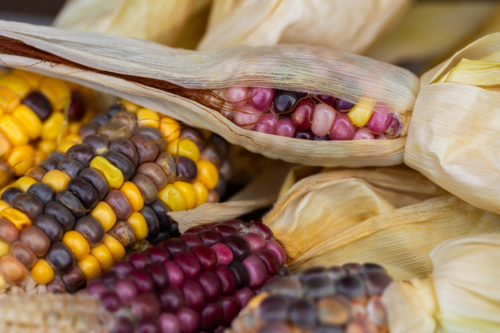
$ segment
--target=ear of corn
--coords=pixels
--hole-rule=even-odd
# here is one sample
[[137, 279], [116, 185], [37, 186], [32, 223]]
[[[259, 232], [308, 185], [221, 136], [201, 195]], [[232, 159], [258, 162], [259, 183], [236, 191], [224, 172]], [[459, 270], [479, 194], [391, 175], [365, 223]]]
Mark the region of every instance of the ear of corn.
[[[134, 114], [116, 106], [92, 118], [89, 123], [80, 127], [77, 134], [79, 144], [71, 143], [61, 152], [52, 153], [1, 194], [0, 229], [0, 284], [3, 289], [18, 285], [31, 278], [40, 285], [46, 285], [49, 292], [74, 292], [83, 287], [87, 281], [109, 270], [113, 263], [123, 259], [128, 251], [141, 248], [150, 243], [156, 244], [178, 234], [177, 224], [171, 222], [168, 212], [193, 208], [208, 201], [212, 192], [222, 196], [228, 172], [221, 171], [227, 152], [227, 143], [214, 136], [207, 142], [197, 130], [187, 128], [182, 130], [175, 120], [160, 116], [151, 110], [140, 109]], [[166, 135], [172, 135], [172, 125], [165, 131], [160, 124], [174, 125], [179, 132], [176, 139], [167, 145], [165, 141]]]

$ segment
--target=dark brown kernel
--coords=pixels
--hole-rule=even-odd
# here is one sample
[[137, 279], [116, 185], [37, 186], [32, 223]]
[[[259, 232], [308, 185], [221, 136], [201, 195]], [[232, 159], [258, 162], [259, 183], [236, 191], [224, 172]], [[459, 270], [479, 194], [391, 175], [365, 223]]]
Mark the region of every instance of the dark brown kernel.
[[52, 105], [45, 95], [38, 91], [34, 90], [29, 93], [23, 98], [22, 103], [28, 107], [37, 115], [39, 119], [43, 122], [49, 118], [53, 114], [53, 109]]
[[0, 218], [0, 239], [8, 243], [11, 243], [18, 239], [19, 235], [19, 230], [9, 221], [3, 218]]
[[73, 230], [76, 220], [73, 214], [64, 206], [57, 202], [53, 201], [48, 203], [45, 207], [44, 213], [54, 218], [61, 226], [64, 232], [68, 231]]
[[108, 231], [108, 235], [109, 234], [117, 239], [126, 249], [130, 249], [134, 246], [136, 242], [136, 238], [132, 228], [128, 222], [122, 220], [118, 220], [115, 224], [112, 229]]
[[84, 288], [87, 282], [85, 276], [81, 270], [76, 266], [74, 266], [69, 272], [63, 275], [62, 274], [62, 279], [69, 292], [74, 293], [83, 288]]
[[110, 140], [112, 140], [120, 138], [124, 138], [129, 139], [132, 137], [132, 133], [130, 129], [127, 127], [117, 123], [112, 122], [108, 122], [100, 127], [98, 130], [97, 134], [102, 136]]
[[41, 214], [36, 217], [34, 224], [36, 226], [45, 233], [51, 242], [55, 242], [61, 240], [63, 236], [63, 230], [61, 226], [54, 218], [50, 216], [45, 214]]
[[81, 177], [75, 177], [69, 181], [68, 186], [67, 184], [67, 189], [75, 195], [83, 204], [89, 210], [94, 208], [97, 204], [99, 200], [99, 195], [97, 191], [88, 181]]
[[63, 158], [58, 164], [57, 169], [62, 171], [72, 178], [77, 177], [80, 172], [84, 169], [84, 165], [79, 162], [76, 160], [67, 158]]
[[30, 219], [32, 221], [39, 215], [43, 213], [44, 207], [43, 202], [39, 198], [32, 194], [27, 193], [23, 193], [16, 196], [12, 201], [12, 208], [17, 209], [27, 215]]
[[148, 126], [142, 126], [144, 127], [140, 127], [135, 131], [134, 135], [140, 135], [145, 136], [149, 138], [149, 142], [153, 142], [154, 141], [158, 148], [159, 152], [161, 152], [165, 150], [166, 146], [166, 141], [163, 135], [158, 129]]
[[75, 264], [75, 259], [69, 248], [65, 244], [61, 242], [57, 242], [52, 244], [46, 256], [46, 259], [55, 271], [59, 274], [64, 274], [68, 272], [72, 269]]
[[99, 200], [103, 200], [109, 191], [109, 186], [105, 178], [97, 171], [91, 168], [85, 168], [80, 172], [79, 176], [89, 182], [97, 191]]
[[29, 247], [21, 241], [17, 241], [11, 244], [10, 253], [13, 257], [20, 261], [25, 267], [30, 268], [35, 265], [36, 261], [37, 261], [37, 257]]
[[90, 163], [92, 160], [96, 155], [96, 153], [92, 147], [88, 144], [82, 143], [83, 144], [78, 144], [73, 146], [68, 149], [65, 155], [67, 159], [68, 158], [76, 160], [81, 163], [84, 167], [89, 167]]
[[125, 195], [121, 191], [117, 190], [113, 190], [108, 193], [104, 201], [109, 204], [118, 219], [125, 220], [132, 214], [132, 208]]
[[71, 192], [67, 190], [60, 190], [56, 196], [55, 201], [60, 203], [66, 207], [74, 216], [77, 219], [85, 215], [87, 211], [81, 201]]
[[157, 157], [159, 152], [158, 147], [154, 144], [150, 143], [151, 141], [149, 138], [143, 135], [136, 135], [131, 138], [131, 141], [136, 148], [139, 155], [139, 163], [141, 164], [149, 162], [154, 162]]
[[119, 111], [113, 115], [112, 114], [111, 122], [119, 124], [126, 127], [133, 133], [137, 130], [138, 126], [137, 124], [137, 120], [136, 116], [132, 113], [127, 111], [125, 111], [118, 109], [114, 109]]
[[165, 174], [159, 166], [155, 163], [146, 163], [139, 166], [136, 171], [138, 174], [142, 174], [148, 177], [155, 185], [158, 190], [162, 189], [166, 184], [167, 183], [167, 179]]
[[75, 226], [74, 230], [79, 232], [89, 243], [90, 247], [94, 247], [102, 243], [104, 239], [105, 233], [103, 228], [101, 224], [93, 217], [89, 215], [87, 215], [78, 219]]
[[86, 123], [80, 127], [78, 131], [78, 135], [83, 139], [87, 138], [89, 136], [94, 135], [97, 133], [99, 126], [98, 124], [92, 123]]
[[158, 190], [153, 182], [146, 176], [142, 174], [136, 174], [132, 180], [132, 181], [138, 188], [142, 195], [144, 200], [144, 204], [148, 205], [155, 201], [158, 194]]
[[139, 154], [135, 146], [131, 140], [133, 140], [133, 138], [130, 140], [124, 138], [120, 138], [112, 141], [109, 150], [118, 152], [122, 154], [126, 157], [133, 163], [135, 169], [137, 167], [139, 163]]
[[40, 166], [36, 166], [31, 168], [26, 172], [25, 176], [29, 176], [29, 177], [33, 178], [39, 182], [41, 182], [43, 178], [48, 171], [42, 167]]
[[108, 151], [109, 151], [110, 143], [108, 139], [101, 136], [99, 135], [93, 134], [85, 137], [82, 142], [83, 144], [87, 144], [92, 147], [92, 148], [97, 155], [102, 155]]
[[23, 231], [20, 235], [20, 240], [30, 248], [37, 257], [42, 257], [46, 254], [49, 249], [51, 243], [49, 239], [42, 230], [35, 226], [30, 226]]
[[82, 119], [85, 113], [86, 108], [85, 107], [85, 100], [82, 94], [78, 92], [73, 92], [71, 98], [71, 102], [68, 109], [68, 120], [71, 121], [77, 121]]
[[53, 293], [60, 294], [65, 293], [68, 291], [64, 283], [60, 277], [56, 275], [49, 284], [46, 285], [47, 291], [51, 293]]
[[125, 182], [126, 181], [130, 180], [135, 173], [135, 169], [134, 165], [131, 160], [124, 155], [116, 151], [111, 151], [111, 150], [106, 153], [102, 156], [105, 158], [112, 164], [118, 168], [123, 174]]

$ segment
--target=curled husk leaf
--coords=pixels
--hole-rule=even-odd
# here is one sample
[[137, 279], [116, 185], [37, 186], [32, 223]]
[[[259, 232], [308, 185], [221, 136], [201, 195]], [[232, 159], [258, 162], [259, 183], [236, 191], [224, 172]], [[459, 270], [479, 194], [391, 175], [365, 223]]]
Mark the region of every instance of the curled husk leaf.
[[326, 172], [304, 178], [291, 187], [278, 201], [273, 209], [262, 220], [273, 230], [275, 237], [281, 241], [289, 258], [288, 264], [292, 271], [298, 271], [315, 266], [328, 266], [342, 264], [349, 262], [375, 262], [383, 265], [394, 278], [426, 277], [431, 271], [431, 263], [428, 257], [431, 250], [439, 243], [450, 238], [470, 234], [493, 232], [500, 232], [500, 216], [474, 207], [454, 196], [450, 195], [417, 172], [403, 168], [385, 168], [377, 169], [341, 170]]
[[[196, 52], [170, 48], [148, 42], [123, 37], [64, 30], [0, 21], [0, 37], [8, 38], [0, 44], [1, 59], [11, 66], [27, 66], [31, 70], [54, 76], [64, 75], [66, 79], [91, 87], [96, 90], [114, 94], [182, 121], [192, 126], [204, 128], [221, 135], [230, 142], [271, 158], [309, 165], [358, 167], [396, 165], [401, 163], [414, 100], [418, 92], [418, 79], [406, 70], [367, 58], [319, 47], [299, 45], [283, 45], [268, 47], [254, 47], [238, 46], [218, 52]], [[280, 89], [327, 94], [355, 103], [363, 97], [385, 105], [394, 112], [399, 113], [404, 124], [404, 128], [397, 138], [389, 140], [362, 140], [313, 142], [308, 140], [299, 140], [249, 131], [240, 128], [221, 115], [219, 111], [225, 105], [219, 94], [220, 90], [234, 85], [271, 87]], [[35, 59], [47, 59], [65, 65], [53, 66]]]
[[237, 0], [214, 0], [206, 33], [196, 49], [203, 50], [218, 50], [237, 45], [248, 45], [253, 46], [297, 43], [329, 47], [334, 49], [356, 53], [362, 53], [382, 34], [404, 14], [412, 2], [411, 0], [382, 1], [378, 0], [353, 1], [337, 0]]
[[498, 91], [500, 67], [500, 32], [480, 39], [458, 52], [445, 64], [430, 71], [422, 77], [421, 88], [414, 110], [405, 153], [405, 163], [422, 173], [441, 187], [474, 206], [500, 214], [500, 190], [498, 186], [498, 176], [500, 172], [500, 156], [496, 153], [500, 139], [500, 91]]
[[500, 276], [500, 266], [495, 264], [500, 260], [500, 234], [465, 236], [447, 240], [436, 247], [430, 254], [433, 266], [433, 272], [429, 277], [422, 280], [414, 279], [407, 281], [393, 281], [385, 291], [382, 300], [388, 312], [389, 325], [391, 333], [464, 333], [468, 332], [491, 333], [500, 331], [500, 292], [498, 288], [498, 280]]

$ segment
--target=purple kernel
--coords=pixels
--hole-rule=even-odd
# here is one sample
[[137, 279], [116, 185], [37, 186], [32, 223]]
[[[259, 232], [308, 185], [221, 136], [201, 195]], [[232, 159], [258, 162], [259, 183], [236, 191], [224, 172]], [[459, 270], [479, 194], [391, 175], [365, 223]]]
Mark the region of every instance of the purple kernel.
[[197, 258], [200, 263], [203, 270], [211, 271], [212, 270], [217, 266], [217, 261], [218, 263], [217, 257], [215, 253], [210, 247], [202, 245], [192, 248], [192, 252]]
[[217, 301], [222, 293], [222, 286], [219, 280], [215, 274], [211, 272], [205, 271], [198, 276], [197, 280], [199, 284], [202, 288], [205, 294], [207, 301]]
[[184, 242], [189, 249], [191, 249], [196, 246], [202, 245], [202, 242], [199, 236], [195, 234], [191, 233], [189, 234], [184, 234], [180, 236], [179, 237], [180, 240]]
[[162, 333], [181, 333], [181, 324], [179, 320], [175, 315], [168, 313], [162, 313], [159, 318], [159, 322], [160, 328]]
[[278, 261], [279, 265], [282, 266], [286, 263], [286, 254], [284, 250], [280, 244], [273, 239], [266, 242], [266, 246], [265, 248], [274, 254], [274, 255]]
[[183, 294], [186, 306], [190, 308], [194, 309], [198, 311], [202, 309], [205, 304], [205, 296], [203, 290], [198, 282], [191, 280], [187, 280], [180, 288]]
[[217, 232], [224, 238], [231, 236], [235, 236], [238, 234], [237, 229], [229, 225], [221, 224], [217, 224], [213, 226], [210, 229]]
[[259, 250], [265, 247], [265, 239], [260, 235], [256, 233], [248, 233], [241, 236], [249, 245], [252, 253], [254, 253]]
[[249, 282], [248, 283], [248, 287], [253, 288], [258, 288], [262, 286], [267, 277], [267, 271], [265, 266], [261, 260], [257, 257], [253, 255], [246, 257], [242, 262], [246, 269], [248, 273]]
[[115, 272], [119, 278], [123, 278], [128, 276], [134, 269], [134, 268], [130, 263], [130, 262], [122, 260], [115, 263], [113, 265], [110, 270]]
[[298, 130], [298, 128], [295, 132], [294, 137], [295, 138], [307, 140], [314, 140], [315, 135], [314, 134], [310, 129], [306, 130]]
[[242, 228], [245, 228], [246, 226], [245, 222], [242, 221], [238, 219], [231, 219], [233, 220], [229, 220], [222, 222], [222, 224], [229, 225], [233, 227], [238, 230]]
[[207, 303], [201, 312], [201, 321], [202, 329], [207, 330], [212, 330], [216, 328], [222, 324], [223, 318], [223, 314], [222, 307], [217, 303]]
[[351, 110], [354, 106], [355, 104], [349, 102], [344, 100], [339, 99], [336, 101], [336, 105], [335, 109], [338, 111], [345, 112]]
[[159, 244], [167, 250], [168, 250], [171, 256], [173, 256], [180, 252], [187, 251], [189, 251], [188, 247], [181, 240], [177, 238], [173, 238], [164, 241]]
[[193, 279], [197, 277], [201, 270], [201, 265], [197, 258], [193, 253], [189, 252], [180, 252], [174, 256], [173, 261], [178, 264], [178, 266], [183, 270], [184, 274], [187, 279]]
[[222, 241], [222, 236], [218, 233], [212, 230], [205, 230], [199, 233], [198, 234], [198, 235], [202, 241], [205, 246], [211, 246], [217, 243], [223, 242]]
[[222, 287], [222, 293], [225, 295], [232, 294], [236, 289], [236, 279], [234, 275], [230, 269], [226, 266], [219, 266], [214, 270], [214, 274], [216, 275], [220, 282]]
[[239, 261], [235, 260], [228, 265], [228, 266], [234, 275], [236, 280], [236, 288], [238, 289], [248, 285], [249, 281], [249, 275], [245, 266]]
[[181, 324], [181, 328], [183, 333], [193, 333], [198, 331], [200, 326], [201, 320], [200, 315], [195, 311], [189, 308], [185, 307], [184, 307], [177, 312], [177, 316]]
[[151, 294], [144, 294], [138, 296], [132, 303], [132, 313], [139, 319], [156, 318], [160, 315], [161, 305], [155, 295]]
[[168, 261], [163, 263], [163, 265], [167, 273], [168, 279], [169, 284], [175, 286], [180, 286], [184, 283], [185, 278], [184, 274], [182, 270], [176, 263], [171, 261]]
[[159, 263], [153, 263], [148, 267], [148, 271], [153, 281], [156, 290], [158, 290], [162, 288], [167, 285], [168, 285], [168, 277], [165, 269], [163, 265]]
[[390, 136], [396, 136], [400, 133], [403, 128], [402, 120], [401, 115], [397, 114], [399, 113], [394, 113], [389, 127], [386, 131], [386, 134]]
[[118, 278], [117, 274], [113, 271], [111, 271], [104, 273], [100, 278], [101, 282], [105, 284], [108, 287], [106, 288], [112, 289], [114, 285], [115, 282]]
[[138, 296], [139, 292], [135, 284], [129, 279], [125, 278], [126, 279], [120, 279], [115, 282], [114, 290], [120, 300], [123, 304], [128, 305]]
[[387, 108], [376, 108], [371, 117], [367, 125], [368, 129], [372, 132], [379, 134], [383, 134], [389, 127], [392, 121], [393, 115]]
[[352, 139], [355, 131], [355, 127], [349, 119], [345, 114], [341, 113], [336, 116], [329, 134], [329, 140], [348, 140]]
[[256, 221], [252, 221], [249, 225], [249, 228], [253, 231], [259, 234], [265, 238], [267, 240], [268, 240], [274, 237], [272, 230], [267, 226], [261, 222]]
[[103, 283], [99, 281], [94, 281], [96, 282], [89, 283], [86, 288], [87, 293], [90, 295], [100, 297], [105, 293], [109, 290], [108, 289]]
[[131, 253], [128, 257], [128, 260], [134, 268], [140, 270], [145, 269], [146, 266], [150, 263], [150, 259], [149, 258], [145, 253], [139, 252], [133, 252], [135, 253]]
[[152, 279], [149, 274], [144, 271], [140, 270], [135, 270], [130, 273], [130, 277], [137, 287], [140, 294], [152, 293], [154, 290], [154, 284]]
[[315, 141], [329, 141], [329, 136], [327, 135], [323, 136], [319, 136], [315, 135], [314, 140]]
[[280, 267], [278, 260], [277, 260], [275, 255], [270, 251], [269, 250], [264, 248], [254, 253], [254, 255], [258, 257], [261, 260], [265, 267], [267, 272], [267, 275], [270, 276], [276, 275]]
[[161, 331], [159, 325], [157, 321], [151, 318], [147, 319], [145, 319], [140, 322], [137, 327], [136, 332], [137, 333], [160, 333]]
[[320, 94], [316, 95], [319, 100], [328, 105], [334, 107], [336, 106], [337, 98], [336, 98], [333, 96], [325, 94]]
[[234, 296], [225, 296], [221, 298], [220, 302], [222, 307], [223, 313], [223, 319], [226, 324], [230, 324], [232, 321], [238, 314], [241, 308], [239, 300]]
[[218, 265], [223, 265], [227, 266], [233, 259], [234, 258], [233, 253], [229, 247], [224, 244], [220, 243], [216, 243], [218, 244], [215, 244], [210, 247], [213, 251], [215, 254], [217, 258]]
[[273, 134], [275, 131], [277, 127], [278, 121], [278, 116], [275, 115], [270, 113], [266, 113], [261, 115], [256, 124], [253, 130], [257, 132], [259, 132], [269, 134]]
[[203, 226], [198, 226], [196, 227], [192, 227], [187, 230], [186, 230], [184, 234], [193, 233], [197, 234], [198, 233], [203, 231], [206, 230]]
[[313, 117], [315, 106], [314, 100], [308, 98], [299, 102], [291, 117], [291, 119], [295, 127], [299, 130], [306, 130], [310, 128]]
[[238, 300], [241, 308], [244, 308], [253, 297], [256, 294], [249, 288], [247, 286], [236, 291], [234, 295]]
[[182, 292], [178, 287], [170, 285], [164, 288], [158, 293], [158, 298], [162, 306], [163, 310], [170, 313], [174, 313], [180, 310], [184, 305], [184, 300]]
[[111, 333], [134, 333], [134, 324], [127, 318], [123, 317], [119, 317], [114, 324], [110, 332]]
[[295, 133], [296, 128], [291, 119], [287, 118], [283, 118], [278, 121], [275, 132], [274, 134], [280, 136], [289, 137], [293, 137]]
[[238, 236], [230, 236], [224, 239], [224, 243], [230, 248], [233, 254], [235, 260], [241, 261], [245, 258], [251, 254], [250, 246], [248, 244], [242, 237]]
[[151, 246], [145, 250], [145, 252], [149, 257], [152, 263], [162, 263], [166, 261], [170, 260], [170, 255], [168, 251], [164, 248], [159, 246]]
[[111, 312], [115, 312], [116, 311], [121, 307], [121, 303], [120, 300], [115, 292], [111, 291], [106, 291], [108, 292], [103, 293], [100, 298], [101, 302], [106, 309]]
[[251, 87], [249, 91], [248, 96], [250, 99], [250, 104], [256, 109], [260, 111], [265, 111], [269, 110], [273, 101], [275, 93], [275, 89], [270, 88]]

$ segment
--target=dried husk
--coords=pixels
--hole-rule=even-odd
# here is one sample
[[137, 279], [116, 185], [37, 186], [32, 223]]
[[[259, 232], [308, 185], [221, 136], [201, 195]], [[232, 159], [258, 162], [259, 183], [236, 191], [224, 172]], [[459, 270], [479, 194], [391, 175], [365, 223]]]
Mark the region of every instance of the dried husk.
[[247, 45], [254, 46], [298, 43], [312, 45], [329, 47], [334, 49], [361, 54], [381, 35], [395, 23], [406, 11], [413, 1], [409, 0], [353, 0], [349, 1], [341, 0], [214, 0], [206, 33], [197, 48], [199, 50], [219, 50], [237, 45]]
[[402, 168], [385, 168], [379, 169], [341, 170], [322, 173], [304, 178], [292, 186], [263, 220], [273, 231], [276, 238], [280, 240], [289, 257], [288, 265], [294, 272], [315, 266], [328, 266], [350, 262], [376, 262], [386, 267], [392, 276], [399, 279], [415, 277], [424, 277], [431, 272], [431, 264], [428, 255], [435, 246], [444, 240], [462, 235], [500, 231], [500, 216], [471, 206], [454, 196], [450, 195], [417, 172]]
[[[286, 45], [256, 48], [241, 46], [218, 52], [196, 52], [172, 48], [124, 37], [65, 30], [0, 21], [0, 36], [22, 41], [28, 46], [21, 50], [13, 51], [0, 43], [0, 59], [8, 65], [15, 67], [26, 66], [30, 70], [53, 76], [64, 75], [65, 79], [85, 85], [97, 90], [113, 94], [158, 111], [182, 121], [192, 126], [204, 128], [219, 134], [232, 143], [274, 159], [310, 165], [359, 167], [364, 166], [384, 166], [400, 164], [415, 98], [418, 91], [418, 79], [406, 70], [367, 58], [318, 47], [295, 45]], [[198, 97], [207, 103], [213, 103], [199, 96], [208, 89], [213, 90], [222, 89], [233, 85], [252, 86], [264, 86], [313, 93], [327, 93], [352, 102], [359, 101], [362, 96], [371, 98], [378, 103], [385, 103], [392, 111], [400, 113], [405, 121], [405, 126], [399, 138], [388, 140], [332, 141], [315, 142], [268, 135], [249, 131], [239, 128], [216, 111], [195, 101]], [[46, 51], [78, 69], [64, 65], [52, 66], [29, 57], [36, 49]], [[137, 83], [145, 81], [168, 86], [176, 85], [176, 94]], [[46, 54], [37, 54], [35, 58], [48, 58]], [[190, 96], [185, 98], [178, 94]]]
[[[211, 0], [145, 0], [69, 0], [55, 19], [54, 26], [65, 29], [97, 32], [149, 40], [167, 45], [173, 45], [184, 42], [185, 45], [195, 46], [203, 34], [205, 27], [197, 22], [203, 22], [203, 15], [206, 23], [208, 16], [208, 11]], [[195, 40], [193, 44], [191, 38]]]
[[437, 246], [430, 254], [433, 266], [433, 272], [429, 277], [422, 280], [414, 279], [407, 281], [394, 281], [385, 291], [382, 300], [387, 309], [390, 329], [391, 333], [492, 333], [500, 331], [500, 292], [498, 286], [498, 282], [500, 275], [500, 265], [496, 264], [500, 259], [500, 235], [496, 234], [465, 236], [448, 240]]
[[498, 176], [500, 172], [500, 156], [496, 153], [500, 139], [500, 94], [498, 88], [500, 83], [498, 79], [500, 64], [500, 32], [482, 38], [458, 52], [445, 64], [430, 71], [422, 77], [421, 88], [414, 110], [405, 153], [405, 164], [421, 172], [437, 184], [470, 204], [500, 214], [500, 189], [498, 185]]

